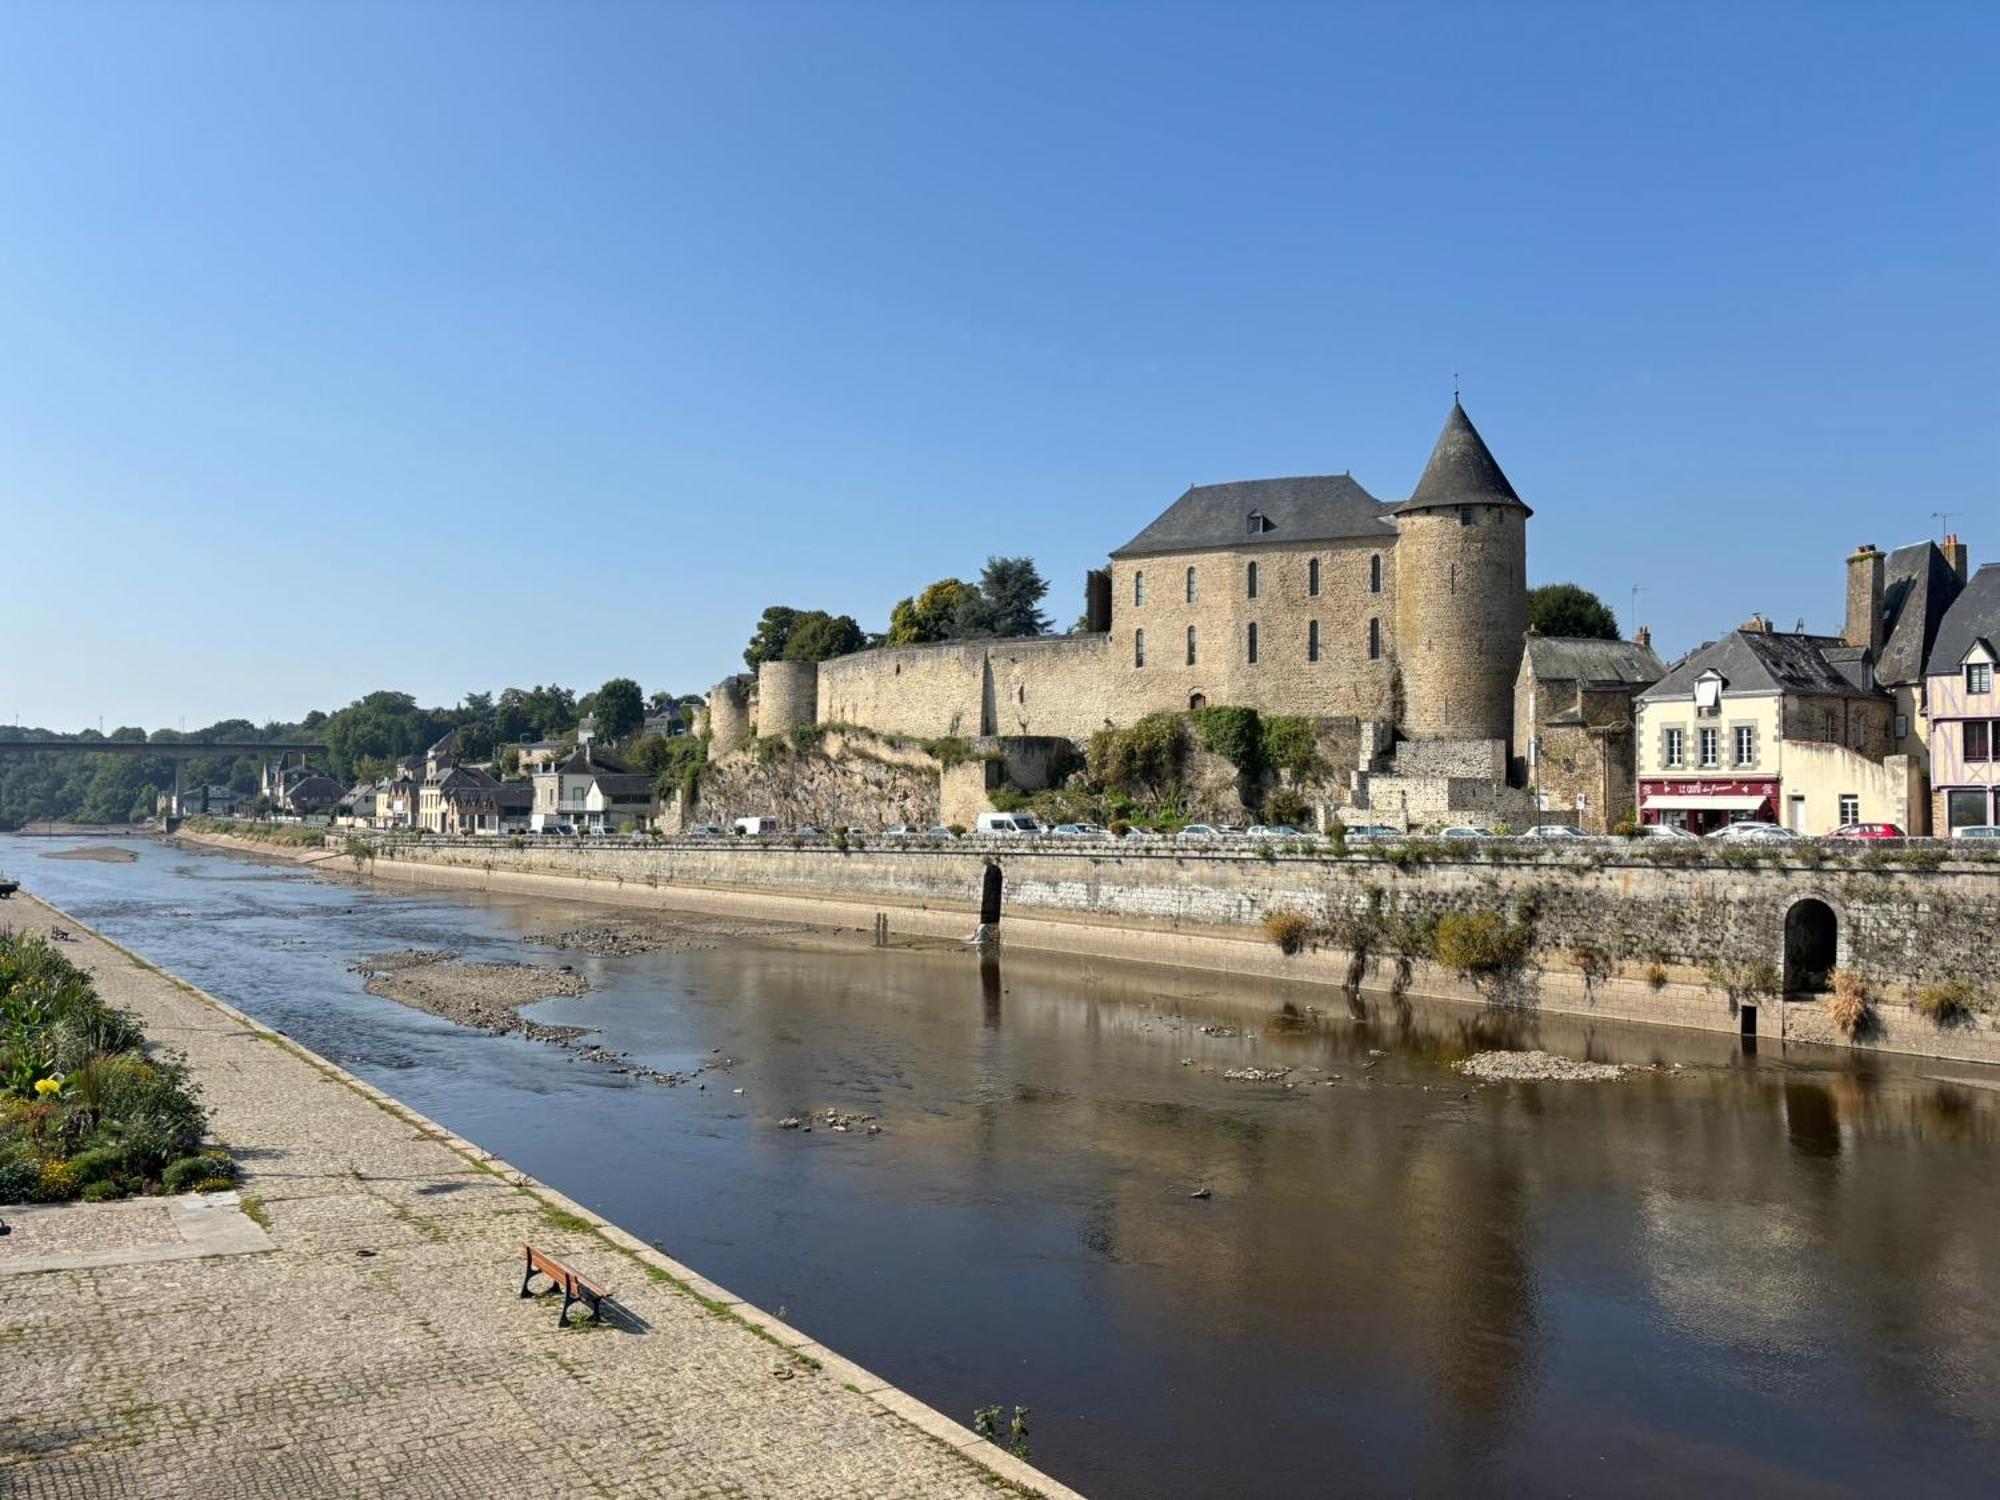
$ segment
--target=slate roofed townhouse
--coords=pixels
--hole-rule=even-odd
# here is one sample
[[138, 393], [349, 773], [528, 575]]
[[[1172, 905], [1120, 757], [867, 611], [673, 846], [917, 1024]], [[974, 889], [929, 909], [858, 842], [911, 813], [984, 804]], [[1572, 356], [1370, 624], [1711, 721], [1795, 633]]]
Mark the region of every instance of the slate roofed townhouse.
[[1821, 834], [1860, 820], [1906, 824], [1920, 784], [1913, 757], [1894, 753], [1894, 699], [1876, 683], [1868, 651], [1837, 637], [1777, 632], [1759, 617], [1684, 657], [1638, 699], [1638, 808], [1642, 822], [1676, 824], [1699, 834], [1735, 821], [1781, 822], [1798, 833]]
[[2000, 825], [2000, 682], [2000, 563], [1982, 565], [1945, 615], [1926, 667], [1925, 696], [1930, 744], [1933, 831], [1941, 835], [1969, 827]]
[[534, 775], [533, 831], [610, 833], [631, 831], [644, 826], [659, 809], [652, 776], [632, 771], [625, 763], [586, 742], [559, 764]]

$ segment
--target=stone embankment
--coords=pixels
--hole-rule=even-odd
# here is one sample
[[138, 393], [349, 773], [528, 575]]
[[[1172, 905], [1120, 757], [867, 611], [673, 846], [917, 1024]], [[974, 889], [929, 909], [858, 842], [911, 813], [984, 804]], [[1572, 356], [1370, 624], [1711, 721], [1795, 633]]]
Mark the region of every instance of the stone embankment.
[[[896, 933], [962, 939], [973, 930], [989, 880], [999, 883], [1006, 945], [1337, 986], [1356, 982], [1433, 998], [1993, 1063], [2000, 1062], [2000, 947], [1990, 943], [1992, 912], [2000, 907], [2000, 862], [1940, 846], [1881, 852], [1812, 847], [1725, 855], [1663, 844], [1358, 846], [1345, 855], [1233, 846], [1011, 840], [872, 841], [864, 848], [742, 840], [441, 840], [377, 839], [363, 858], [339, 865], [401, 883], [469, 887], [733, 917], [870, 928], [880, 913]], [[1875, 998], [1868, 1028], [1846, 1037], [1819, 1003], [1777, 1000], [1808, 928], [1823, 942], [1819, 965], [1861, 974]], [[1489, 912], [1522, 939], [1507, 973], [1441, 963], [1433, 939], [1443, 918]], [[1915, 1008], [1927, 987], [1966, 984], [1978, 1001], [1971, 1014], [1941, 1025]], [[1287, 913], [1302, 917], [1305, 936], [1289, 953], [1266, 936], [1266, 921]], [[270, 853], [246, 841], [199, 833], [200, 841]]]
[[[216, 1199], [210, 1216], [243, 1220], [243, 1234], [193, 1243], [165, 1216], [129, 1235], [130, 1204], [65, 1206], [95, 1248], [86, 1263], [0, 1273], [0, 1493], [37, 1500], [127, 1496], [158, 1500], [317, 1500], [331, 1496], [431, 1500], [528, 1495], [577, 1500], [648, 1496], [917, 1500], [1074, 1493], [564, 1196], [217, 1000], [147, 965], [54, 909], [22, 895], [8, 904], [7, 921], [27, 930], [70, 929], [69, 957], [90, 972], [105, 1001], [138, 1014], [150, 1036], [183, 1052], [243, 1173], [241, 1208]], [[524, 1239], [615, 1290], [619, 1309], [603, 1327], [561, 1333], [548, 1300], [519, 1298]]]

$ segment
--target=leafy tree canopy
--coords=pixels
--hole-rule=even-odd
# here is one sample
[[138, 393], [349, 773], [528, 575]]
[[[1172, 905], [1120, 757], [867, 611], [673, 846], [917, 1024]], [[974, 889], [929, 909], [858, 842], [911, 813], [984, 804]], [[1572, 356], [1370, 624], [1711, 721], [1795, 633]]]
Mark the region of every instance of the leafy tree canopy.
[[627, 677], [613, 677], [598, 690], [592, 709], [599, 738], [608, 741], [621, 741], [637, 731], [642, 725], [645, 715], [645, 701], [639, 683]]
[[1559, 583], [1533, 588], [1528, 593], [1528, 618], [1530, 628], [1545, 636], [1615, 640], [1621, 638], [1615, 615], [1595, 594], [1575, 584]]
[[861, 650], [868, 642], [858, 623], [849, 615], [832, 616], [823, 611], [807, 611], [796, 616], [783, 655], [784, 660], [818, 662]]
[[1051, 623], [1039, 606], [1048, 588], [1032, 558], [989, 556], [976, 591], [958, 605], [954, 634], [965, 638], [1034, 636], [1048, 633]]
[[973, 593], [973, 587], [956, 578], [946, 578], [933, 583], [916, 595], [899, 601], [892, 609], [885, 643], [894, 647], [949, 639], [960, 604]]

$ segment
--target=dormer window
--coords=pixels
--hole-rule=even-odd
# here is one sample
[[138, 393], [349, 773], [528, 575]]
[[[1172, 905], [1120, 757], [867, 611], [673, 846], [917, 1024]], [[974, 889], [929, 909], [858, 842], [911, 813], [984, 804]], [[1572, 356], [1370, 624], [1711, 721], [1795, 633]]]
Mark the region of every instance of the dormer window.
[[1253, 510], [1246, 516], [1246, 535], [1260, 535], [1272, 529], [1272, 524], [1262, 511]]
[[1968, 696], [1988, 694], [1992, 689], [1992, 664], [1983, 662], [1965, 664], [1965, 691]]
[[1712, 669], [1701, 674], [1694, 683], [1694, 700], [1697, 712], [1719, 712], [1719, 699], [1727, 681], [1718, 673]]

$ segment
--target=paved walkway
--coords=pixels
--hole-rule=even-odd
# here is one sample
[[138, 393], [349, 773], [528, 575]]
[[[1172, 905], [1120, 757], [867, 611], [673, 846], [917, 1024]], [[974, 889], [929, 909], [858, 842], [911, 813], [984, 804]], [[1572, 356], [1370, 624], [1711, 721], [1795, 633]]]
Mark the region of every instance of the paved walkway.
[[[240, 1014], [148, 967], [57, 914], [76, 935], [68, 956], [93, 973], [106, 1002], [137, 1012], [155, 1041], [186, 1052], [224, 1138], [244, 1165], [243, 1204], [267, 1228], [271, 1249], [0, 1276], [0, 1495], [72, 1500], [291, 1500], [295, 1497], [764, 1497], [886, 1500], [1068, 1491], [844, 1360]], [[610, 1284], [641, 1327], [558, 1332], [554, 1303], [516, 1298], [523, 1238]], [[16, 929], [46, 930], [52, 909], [19, 896], [0, 912]]]

